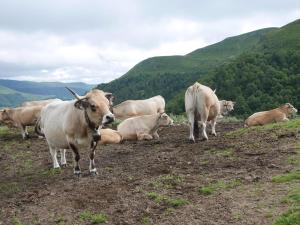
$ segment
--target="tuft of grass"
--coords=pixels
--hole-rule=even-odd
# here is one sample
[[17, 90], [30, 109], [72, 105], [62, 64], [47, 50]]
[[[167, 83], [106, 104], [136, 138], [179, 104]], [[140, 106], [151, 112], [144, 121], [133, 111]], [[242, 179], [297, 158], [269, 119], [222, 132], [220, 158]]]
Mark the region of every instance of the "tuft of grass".
[[151, 219], [148, 217], [143, 217], [142, 220], [142, 224], [145, 225], [150, 225], [151, 223]]
[[149, 192], [148, 194], [147, 192], [147, 197], [151, 199], [157, 203], [160, 204], [165, 204], [171, 207], [175, 207], [174, 208], [182, 206], [189, 204], [189, 201], [185, 200], [186, 199], [176, 198], [171, 198], [167, 196], [158, 194], [158, 193], [153, 192]]
[[16, 217], [15, 216], [12, 220], [12, 225], [22, 225], [21, 221]]
[[290, 182], [294, 180], [300, 180], [300, 170], [293, 170], [288, 173], [287, 174], [274, 176], [272, 179], [273, 182], [277, 183], [281, 183]]
[[292, 156], [288, 158], [288, 162], [293, 165], [296, 165], [300, 163], [300, 158], [296, 156]]
[[57, 175], [61, 174], [61, 172], [62, 172], [60, 168], [50, 168], [52, 169], [43, 170], [39, 173], [41, 176], [46, 178], [47, 177], [55, 177]]
[[284, 202], [290, 203], [291, 206], [289, 208], [286, 212], [277, 217], [273, 224], [276, 225], [296, 225], [300, 224], [300, 188], [296, 188], [291, 190], [290, 190], [287, 196], [284, 200]]
[[187, 117], [184, 115], [178, 115], [170, 114], [171, 119], [173, 120], [174, 124], [183, 124], [187, 123]]
[[183, 178], [180, 176], [174, 175], [168, 174], [170, 175], [162, 176], [158, 177], [157, 180], [156, 180], [150, 183], [156, 188], [159, 188], [170, 189], [174, 188], [179, 185], [183, 182]]
[[0, 135], [6, 135], [10, 133], [10, 129], [8, 127], [4, 126], [0, 126]]
[[20, 189], [18, 185], [16, 182], [13, 182], [9, 183], [4, 183], [0, 184], [0, 194], [11, 195], [19, 192], [20, 190]]
[[81, 220], [86, 222], [90, 222], [91, 224], [95, 224], [106, 223], [108, 219], [107, 215], [106, 215], [102, 213], [97, 214], [90, 212], [92, 211], [86, 210], [82, 212], [79, 217], [80, 217]]
[[223, 190], [229, 190], [241, 185], [241, 181], [238, 179], [234, 179], [234, 180], [226, 182], [221, 180], [215, 183], [213, 183], [207, 186], [203, 187], [199, 189], [199, 193], [203, 195], [211, 195], [218, 191]]
[[222, 118], [220, 118], [220, 120], [221, 122], [226, 123], [233, 123], [242, 122], [243, 120], [239, 118], [232, 116], [226, 116]]

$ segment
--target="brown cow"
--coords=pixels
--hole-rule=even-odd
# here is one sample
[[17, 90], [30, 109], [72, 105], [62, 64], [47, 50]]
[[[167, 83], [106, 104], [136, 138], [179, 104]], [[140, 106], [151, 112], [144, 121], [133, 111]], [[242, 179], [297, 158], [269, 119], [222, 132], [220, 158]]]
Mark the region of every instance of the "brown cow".
[[27, 126], [31, 126], [35, 125], [36, 122], [40, 116], [41, 110], [44, 106], [28, 106], [28, 107], [8, 108], [2, 110], [1, 115], [1, 121], [6, 125], [9, 127], [13, 127], [20, 128], [21, 130], [22, 135], [23, 139], [27, 138], [28, 137]]
[[123, 138], [122, 137], [120, 133], [118, 131], [107, 128], [105, 129], [101, 129], [100, 131], [101, 137], [100, 144], [116, 144], [121, 142]]
[[255, 113], [249, 117], [248, 118], [245, 122], [245, 127], [260, 125], [268, 124], [270, 123], [287, 121], [289, 120], [288, 117], [296, 113], [297, 113], [297, 109], [293, 107], [290, 103], [285, 103], [287, 104], [282, 105], [279, 107], [272, 110], [260, 112]]

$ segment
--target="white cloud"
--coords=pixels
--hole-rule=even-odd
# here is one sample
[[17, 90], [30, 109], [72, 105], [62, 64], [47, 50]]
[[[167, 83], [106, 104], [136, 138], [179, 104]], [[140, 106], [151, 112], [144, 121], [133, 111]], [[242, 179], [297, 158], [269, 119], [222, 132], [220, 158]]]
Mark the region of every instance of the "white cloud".
[[166, 1], [137, 1], [133, 0], [119, 1], [97, 1], [93, 0], [83, 1], [76, 0], [50, 1], [39, 2], [28, 0], [20, 4], [16, 4], [15, 0], [0, 1], [0, 78], [4, 78], [41, 81], [82, 81], [90, 83], [96, 83], [107, 82], [122, 75], [139, 62], [149, 57], [161, 55], [183, 55], [199, 48], [222, 40], [227, 37], [266, 27], [281, 26], [298, 18], [300, 14], [300, 5], [298, 1], [291, 0], [281, 3], [268, 0], [262, 4], [256, 0], [250, 2], [229, 0], [222, 2], [212, 0], [208, 3], [174, 0], [171, 5]]

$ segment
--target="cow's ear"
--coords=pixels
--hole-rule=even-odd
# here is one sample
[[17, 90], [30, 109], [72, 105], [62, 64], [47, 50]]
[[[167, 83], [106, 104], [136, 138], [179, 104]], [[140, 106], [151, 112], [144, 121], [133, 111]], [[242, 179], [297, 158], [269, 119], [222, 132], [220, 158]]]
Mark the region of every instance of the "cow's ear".
[[111, 106], [112, 104], [113, 106], [114, 99], [115, 101], [115, 96], [111, 93], [105, 92], [105, 96], [109, 101]]
[[89, 103], [87, 99], [85, 98], [83, 99], [77, 100], [74, 105], [75, 107], [82, 110], [85, 109], [89, 106]]

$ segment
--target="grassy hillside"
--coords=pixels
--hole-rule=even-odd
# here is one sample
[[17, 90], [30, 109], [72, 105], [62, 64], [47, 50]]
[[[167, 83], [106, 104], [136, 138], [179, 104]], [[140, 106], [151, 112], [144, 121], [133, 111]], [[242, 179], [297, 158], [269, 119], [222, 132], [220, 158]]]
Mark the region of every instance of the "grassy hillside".
[[19, 105], [23, 102], [25, 101], [32, 100], [45, 99], [53, 97], [54, 96], [46, 95], [35, 95], [21, 92], [5, 87], [0, 85], [0, 108], [5, 107], [14, 107]]
[[22, 102], [30, 100], [46, 99], [51, 98], [69, 99], [73, 97], [69, 93], [65, 88], [66, 85], [71, 88], [81, 95], [85, 94], [89, 90], [94, 86], [83, 83], [71, 83], [49, 82], [35, 82], [27, 81], [5, 80], [0, 80], [0, 107], [12, 107], [19, 106]]
[[217, 88], [217, 94], [222, 99], [230, 99], [238, 101], [236, 115], [245, 116], [255, 111], [271, 108], [288, 101], [294, 104], [300, 108], [299, 101], [299, 82], [300, 72], [299, 68], [300, 30], [300, 19], [280, 28], [268, 28], [228, 38], [218, 43], [194, 51], [184, 56], [156, 57], [145, 60], [135, 66], [122, 77], [107, 84], [102, 84], [97, 87], [115, 93], [120, 101], [127, 99], [135, 99], [146, 98], [160, 93], [167, 101], [167, 111], [179, 114], [184, 111], [184, 92], [188, 86], [196, 81], [199, 81], [209, 85], [213, 88]]
[[117, 103], [129, 99], [138, 99], [150, 97], [159, 94], [165, 97], [168, 102], [172, 98], [178, 93], [216, 67], [232, 60], [239, 56], [241, 54], [251, 50], [259, 43], [261, 37], [277, 29], [275, 28], [268, 28], [225, 39], [220, 42], [192, 52], [184, 56], [166, 56], [149, 58], [139, 63], [121, 77], [107, 84], [99, 84], [97, 88], [112, 92], [117, 96]]

